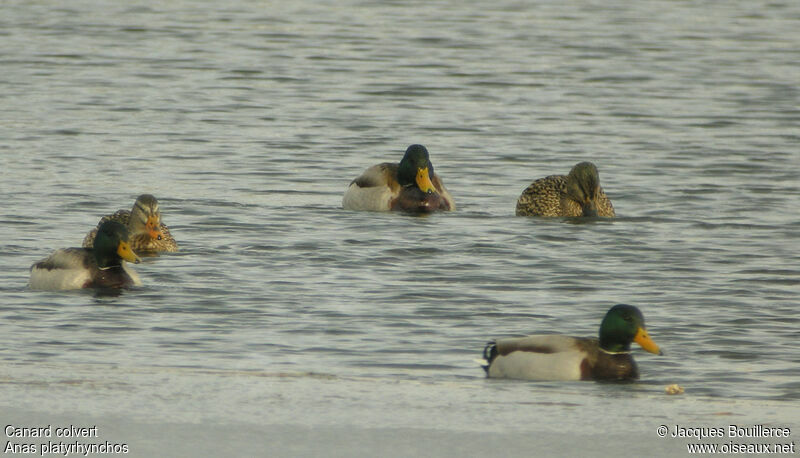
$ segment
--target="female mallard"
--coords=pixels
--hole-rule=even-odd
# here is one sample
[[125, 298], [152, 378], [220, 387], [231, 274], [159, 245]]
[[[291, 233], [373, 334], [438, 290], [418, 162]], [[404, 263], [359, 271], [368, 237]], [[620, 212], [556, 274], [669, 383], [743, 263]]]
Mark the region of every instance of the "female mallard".
[[132, 249], [136, 252], [178, 252], [178, 244], [171, 235], [167, 226], [162, 223], [157, 199], [149, 194], [143, 194], [138, 197], [133, 206], [131, 211], [120, 210], [113, 214], [102, 217], [96, 228], [89, 232], [83, 241], [83, 247], [91, 247], [98, 229], [103, 222], [110, 220], [126, 225], [131, 235], [131, 241]]
[[590, 162], [581, 162], [574, 166], [568, 175], [553, 175], [536, 180], [523, 191], [517, 202], [516, 209], [516, 216], [559, 216], [563, 217], [584, 216], [591, 216], [614, 217], [615, 213], [613, 206], [600, 185], [599, 176], [596, 166]]
[[489, 377], [534, 380], [630, 380], [638, 378], [637, 366], [631, 355], [630, 344], [635, 342], [650, 353], [663, 354], [647, 334], [642, 313], [634, 306], [621, 304], [613, 306], [606, 314], [600, 326], [599, 339], [570, 337], [563, 335], [535, 335], [517, 338], [508, 338], [490, 342], [483, 351], [486, 363], [483, 367]]
[[383, 163], [370, 167], [360, 176], [353, 180], [344, 195], [342, 204], [344, 209], [351, 210], [384, 211], [395, 210], [426, 213], [439, 210], [447, 211], [455, 210], [454, 200], [435, 173], [426, 148], [421, 145], [410, 145], [399, 163]]
[[47, 290], [61, 290], [87, 288], [116, 288], [142, 285], [138, 276], [133, 270], [126, 267], [123, 260], [135, 263], [140, 261], [131, 248], [127, 228], [116, 221], [106, 221], [101, 224], [94, 240], [92, 248], [71, 248], [59, 249], [47, 258], [31, 266], [30, 287], [34, 289]]

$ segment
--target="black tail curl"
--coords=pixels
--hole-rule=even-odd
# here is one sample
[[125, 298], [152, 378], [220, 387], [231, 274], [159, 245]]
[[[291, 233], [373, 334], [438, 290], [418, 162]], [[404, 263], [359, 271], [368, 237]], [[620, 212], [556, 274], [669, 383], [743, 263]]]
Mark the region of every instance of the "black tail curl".
[[488, 375], [490, 365], [497, 356], [498, 352], [497, 348], [496, 341], [492, 340], [487, 343], [483, 351], [483, 357], [486, 362], [482, 367]]

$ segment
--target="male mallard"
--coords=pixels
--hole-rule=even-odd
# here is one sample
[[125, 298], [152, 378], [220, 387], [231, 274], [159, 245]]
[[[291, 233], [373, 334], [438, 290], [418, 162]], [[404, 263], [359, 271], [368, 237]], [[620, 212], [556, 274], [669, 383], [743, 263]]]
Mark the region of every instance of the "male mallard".
[[106, 221], [101, 224], [92, 248], [71, 248], [59, 249], [47, 258], [31, 265], [30, 287], [34, 289], [49, 290], [61, 290], [87, 288], [116, 288], [141, 285], [138, 275], [133, 270], [126, 267], [123, 260], [135, 263], [141, 262], [131, 248], [127, 228], [116, 221]]
[[103, 222], [110, 220], [119, 222], [127, 227], [131, 235], [131, 241], [132, 249], [136, 252], [178, 252], [178, 244], [171, 235], [167, 226], [162, 223], [157, 199], [149, 194], [143, 194], [138, 197], [133, 206], [131, 211], [120, 210], [113, 214], [102, 217], [96, 228], [89, 232], [83, 241], [83, 247], [91, 247], [98, 229]]
[[483, 367], [489, 377], [534, 380], [630, 380], [638, 378], [637, 366], [631, 355], [630, 344], [635, 342], [650, 353], [663, 354], [647, 334], [642, 313], [634, 306], [621, 304], [611, 307], [600, 324], [599, 339], [570, 337], [563, 335], [535, 335], [517, 338], [506, 338], [491, 342], [483, 349], [486, 363]]
[[455, 210], [454, 200], [444, 186], [439, 176], [435, 174], [427, 149], [421, 145], [411, 145], [407, 149], [400, 163], [383, 163], [370, 167], [360, 176], [353, 180], [344, 195], [342, 203], [344, 209], [351, 210], [385, 211], [396, 210], [427, 213], [439, 210], [446, 211]]
[[574, 166], [568, 175], [552, 175], [536, 180], [523, 191], [517, 202], [516, 209], [516, 216], [560, 216], [564, 217], [583, 216], [591, 216], [614, 217], [615, 213], [613, 206], [600, 185], [599, 176], [596, 166], [590, 162], [581, 162]]

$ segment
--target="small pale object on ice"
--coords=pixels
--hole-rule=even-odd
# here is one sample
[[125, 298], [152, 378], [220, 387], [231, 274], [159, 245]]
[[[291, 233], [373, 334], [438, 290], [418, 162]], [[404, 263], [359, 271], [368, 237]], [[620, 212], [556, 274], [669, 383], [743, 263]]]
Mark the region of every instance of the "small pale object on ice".
[[683, 394], [684, 392], [684, 388], [677, 384], [673, 384], [665, 387], [665, 393], [668, 395], [674, 395]]

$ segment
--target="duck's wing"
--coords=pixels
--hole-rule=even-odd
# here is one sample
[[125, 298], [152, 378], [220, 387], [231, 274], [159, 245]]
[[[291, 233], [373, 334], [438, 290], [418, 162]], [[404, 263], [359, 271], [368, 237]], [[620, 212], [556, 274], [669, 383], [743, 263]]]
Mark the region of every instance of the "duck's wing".
[[562, 216], [561, 205], [561, 196], [566, 187], [566, 176], [562, 175], [552, 175], [547, 177], [535, 180], [523, 191], [518, 199], [516, 207], [516, 216]]
[[448, 204], [449, 208], [448, 210], [452, 211], [456, 209], [456, 206], [453, 198], [449, 192], [444, 185], [440, 177], [436, 174], [434, 174], [432, 182], [437, 191]]
[[599, 216], [608, 217], [614, 217], [616, 216], [614, 208], [610, 200], [605, 193], [602, 187], [600, 187], [597, 199], [597, 207]]
[[534, 335], [525, 337], [500, 339], [488, 345], [484, 351], [488, 364], [484, 367], [489, 377], [496, 378], [506, 378], [530, 380], [581, 380], [581, 364], [585, 357], [585, 353], [577, 345], [578, 339], [572, 337], [559, 335]]
[[82, 288], [92, 279], [92, 267], [93, 263], [90, 250], [83, 248], [67, 248], [57, 250], [50, 256], [36, 263], [31, 266], [30, 286], [32, 289], [51, 290], [76, 289]]
[[397, 180], [397, 164], [387, 163], [382, 163], [369, 168], [351, 182], [343, 197], [342, 205], [345, 210], [355, 210], [386, 211], [390, 209], [390, 200], [398, 194], [401, 188]]
[[381, 163], [368, 168], [359, 176], [352, 181], [350, 185], [354, 184], [361, 188], [378, 187], [383, 186], [396, 187], [400, 188], [397, 182], [397, 176], [398, 164], [392, 163]]
[[48, 257], [34, 264], [31, 269], [36, 268], [48, 270], [65, 269], [88, 268], [90, 264], [90, 250], [85, 248], [65, 248], [57, 250]]

